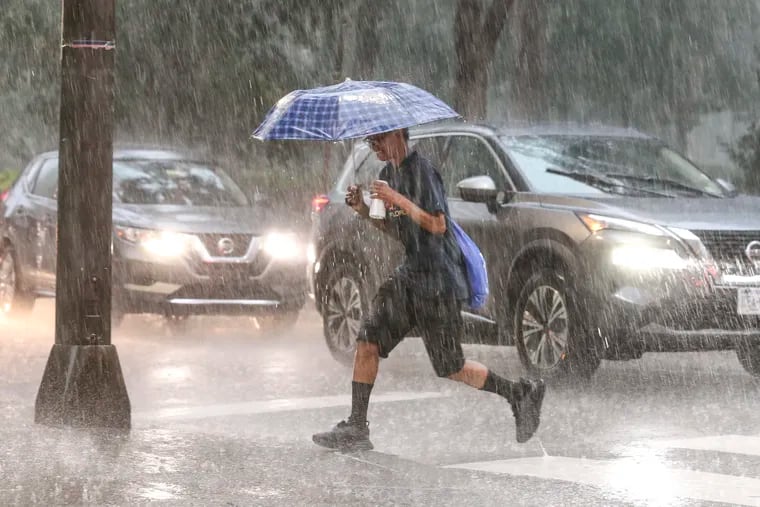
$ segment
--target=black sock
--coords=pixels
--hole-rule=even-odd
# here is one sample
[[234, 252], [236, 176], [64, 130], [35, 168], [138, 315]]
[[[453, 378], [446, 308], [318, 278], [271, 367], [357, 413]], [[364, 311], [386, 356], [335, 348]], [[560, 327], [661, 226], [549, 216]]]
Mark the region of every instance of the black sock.
[[373, 384], [362, 383], [354, 381], [352, 381], [352, 408], [349, 420], [354, 423], [362, 425], [366, 423], [369, 400]]
[[498, 394], [503, 397], [512, 402], [519, 398], [522, 394], [522, 386], [517, 382], [511, 381], [496, 374], [489, 370], [485, 383], [481, 390]]

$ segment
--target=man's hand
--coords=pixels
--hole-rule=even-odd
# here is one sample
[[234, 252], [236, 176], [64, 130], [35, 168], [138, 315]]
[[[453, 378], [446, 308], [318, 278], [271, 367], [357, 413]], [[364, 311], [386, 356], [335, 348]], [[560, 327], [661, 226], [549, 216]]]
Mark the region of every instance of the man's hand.
[[376, 180], [371, 183], [370, 189], [371, 197], [374, 198], [378, 198], [384, 201], [387, 208], [395, 204], [396, 197], [398, 194], [395, 190], [390, 187], [386, 181], [380, 180]]
[[357, 212], [361, 213], [364, 208], [366, 208], [366, 205], [363, 200], [361, 185], [350, 185], [347, 189], [345, 197], [345, 203], [352, 208]]

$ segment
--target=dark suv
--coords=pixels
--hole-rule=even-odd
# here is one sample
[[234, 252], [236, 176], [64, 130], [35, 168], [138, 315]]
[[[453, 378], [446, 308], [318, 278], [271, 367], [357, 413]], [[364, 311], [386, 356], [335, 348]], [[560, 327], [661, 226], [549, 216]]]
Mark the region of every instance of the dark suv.
[[[126, 313], [155, 313], [165, 315], [172, 328], [182, 330], [184, 317], [195, 314], [255, 315], [268, 317], [272, 325], [283, 326], [293, 323], [305, 302], [307, 291], [305, 243], [297, 232], [281, 221], [269, 206], [252, 203], [231, 178], [216, 165], [172, 150], [129, 149], [115, 151], [113, 159], [113, 313], [116, 323]], [[36, 297], [55, 296], [58, 163], [57, 151], [35, 157], [24, 170], [6, 197], [0, 222], [0, 312], [19, 315], [31, 307]]]
[[[479, 245], [487, 261], [491, 293], [487, 307], [479, 312], [464, 311], [469, 327], [468, 342], [515, 345], [523, 365], [532, 372], [544, 376], [565, 373], [589, 377], [603, 359], [634, 359], [649, 351], [679, 351], [735, 348], [742, 365], [755, 376], [760, 374], [760, 198], [738, 195], [730, 182], [713, 179], [661, 141], [632, 130], [601, 127], [553, 126], [516, 129], [454, 123], [412, 130], [412, 145], [439, 167], [448, 195], [450, 212]], [[310, 278], [318, 311], [323, 315], [326, 343], [337, 360], [350, 362], [359, 321], [380, 282], [400, 260], [400, 246], [354, 214], [343, 202], [346, 186], [356, 183], [366, 186], [375, 179], [382, 165], [365, 145], [356, 144], [331, 193], [314, 199]]]

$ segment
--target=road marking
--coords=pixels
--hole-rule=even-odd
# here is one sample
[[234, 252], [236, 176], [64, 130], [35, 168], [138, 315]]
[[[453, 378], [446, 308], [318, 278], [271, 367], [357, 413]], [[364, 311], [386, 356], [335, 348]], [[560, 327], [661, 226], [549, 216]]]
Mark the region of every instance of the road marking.
[[[273, 413], [289, 411], [318, 409], [345, 406], [351, 406], [351, 395], [338, 395], [332, 396], [267, 400], [226, 404], [186, 407], [166, 408], [151, 412], [139, 412], [132, 415], [137, 419], [162, 420], [191, 420], [236, 415], [243, 415]], [[390, 392], [374, 394], [371, 399], [371, 404], [404, 401], [410, 401], [443, 397], [443, 394], [436, 392]]]
[[644, 501], [648, 504], [670, 505], [682, 498], [760, 507], [760, 479], [680, 469], [669, 468], [655, 457], [631, 459], [599, 460], [578, 458], [546, 456], [540, 457], [457, 464], [444, 467], [518, 476], [525, 476], [578, 483], [621, 493], [623, 500]]
[[682, 439], [654, 441], [650, 444], [654, 447], [661, 448], [672, 448], [719, 452], [739, 454], [755, 456], [760, 456], [760, 437], [754, 436], [732, 435], [721, 435], [719, 436], [701, 437]]

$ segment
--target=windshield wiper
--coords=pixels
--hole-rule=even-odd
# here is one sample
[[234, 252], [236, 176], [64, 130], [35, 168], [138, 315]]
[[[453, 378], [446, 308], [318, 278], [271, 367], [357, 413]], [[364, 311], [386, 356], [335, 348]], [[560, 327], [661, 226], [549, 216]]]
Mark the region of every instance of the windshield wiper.
[[619, 194], [621, 189], [625, 193], [629, 194], [633, 192], [641, 194], [672, 198], [674, 195], [653, 190], [626, 185], [619, 181], [607, 175], [596, 174], [583, 171], [567, 170], [554, 167], [548, 167], [544, 170], [548, 173], [561, 175], [580, 182], [585, 183], [605, 191], [610, 191], [617, 190]]
[[670, 189], [691, 192], [700, 195], [718, 198], [722, 198], [722, 196], [708, 191], [693, 187], [675, 180], [665, 179], [653, 176], [641, 176], [618, 173], [610, 173], [605, 176], [613, 178], [618, 178], [633, 181], [649, 183], [654, 185], [659, 184]]

